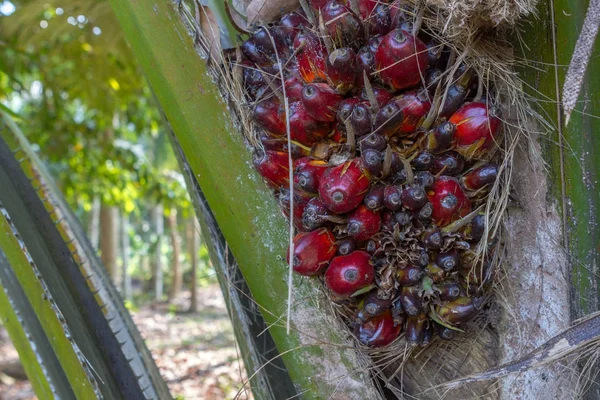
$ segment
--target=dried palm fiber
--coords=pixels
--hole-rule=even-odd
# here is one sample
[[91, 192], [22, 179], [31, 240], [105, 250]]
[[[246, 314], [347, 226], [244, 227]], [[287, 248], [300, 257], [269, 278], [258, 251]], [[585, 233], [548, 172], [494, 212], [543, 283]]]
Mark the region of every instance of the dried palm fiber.
[[[493, 190], [486, 207], [490, 230], [490, 240], [500, 240], [505, 224], [512, 234], [504, 239], [509, 248], [508, 255], [498, 246], [493, 255], [497, 267], [496, 286], [497, 301], [467, 327], [467, 333], [452, 342], [440, 342], [424, 350], [411, 350], [400, 341], [382, 350], [373, 350], [356, 345], [360, 352], [371, 357], [373, 373], [398, 397], [435, 398], [509, 398], [513, 395], [551, 397], [572, 397], [577, 389], [577, 383], [559, 367], [545, 369], [525, 376], [531, 387], [527, 389], [515, 389], [516, 381], [485, 382], [465, 381], [448, 393], [448, 386], [439, 386], [444, 382], [490, 368], [502, 361], [513, 359], [527, 349], [539, 345], [541, 340], [567, 327], [568, 309], [554, 305], [568, 297], [559, 281], [565, 265], [564, 255], [549, 248], [540, 248], [536, 241], [541, 235], [553, 245], [560, 243], [559, 216], [554, 212], [542, 221], [537, 214], [545, 211], [544, 196], [547, 190], [536, 137], [543, 129], [531, 121], [538, 118], [529, 107], [518, 77], [514, 71], [515, 61], [507, 38], [518, 19], [535, 11], [535, 2], [489, 1], [407, 2], [406, 10], [427, 33], [454, 50], [457, 60], [473, 67], [481, 78], [485, 90], [493, 93], [492, 102], [503, 109], [505, 132], [497, 157], [502, 161], [501, 178]], [[532, 285], [529, 298], [511, 284], [516, 275], [520, 283], [531, 279], [531, 266], [537, 263], [545, 267], [543, 272], [550, 278], [538, 288]], [[539, 323], [533, 316], [514, 307], [526, 301], [529, 308], [537, 308], [538, 313], [550, 312], [554, 315]], [[508, 189], [511, 182], [519, 188], [513, 196], [522, 201], [519, 208], [511, 208], [504, 220], [508, 199]], [[242, 111], [243, 131], [252, 143], [257, 143], [252, 124]], [[545, 260], [527, 256], [526, 246], [551, 254]], [[542, 294], [555, 284], [559, 287], [558, 292], [546, 297]], [[272, 14], [275, 2], [252, 1], [253, 6], [268, 4]], [[531, 202], [529, 191], [535, 191], [538, 201]], [[259, 11], [255, 20], [265, 22], [275, 17], [261, 18]], [[532, 332], [538, 335], [538, 339], [524, 340]], [[333, 306], [343, 319], [344, 309]], [[486, 246], [481, 246], [481, 260], [485, 257]], [[524, 236], [514, 235], [515, 229]], [[533, 236], [533, 244], [527, 241]]]

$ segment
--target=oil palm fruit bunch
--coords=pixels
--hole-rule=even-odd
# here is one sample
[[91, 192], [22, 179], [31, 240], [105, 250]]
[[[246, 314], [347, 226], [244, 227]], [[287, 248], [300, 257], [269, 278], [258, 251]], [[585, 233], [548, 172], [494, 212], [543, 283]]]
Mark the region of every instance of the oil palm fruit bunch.
[[[315, 1], [269, 25], [258, 27], [242, 45], [235, 64], [242, 66], [245, 94], [261, 145], [255, 148], [254, 165], [275, 193], [286, 216], [293, 215], [297, 235], [293, 241], [292, 268], [299, 274], [322, 280], [332, 301], [344, 304], [346, 322], [363, 344], [373, 347], [385, 346], [402, 336], [412, 345], [428, 345], [434, 338], [451, 339], [480, 309], [492, 276], [490, 262], [476, 257], [480, 242], [486, 243], [485, 215], [478, 212], [496, 182], [499, 170], [493, 159], [501, 130], [501, 121], [474, 71], [466, 65], [453, 65], [452, 52], [413, 24], [414, 12], [398, 1]], [[288, 208], [293, 197], [294, 211]], [[290, 183], [290, 164], [294, 178]]]

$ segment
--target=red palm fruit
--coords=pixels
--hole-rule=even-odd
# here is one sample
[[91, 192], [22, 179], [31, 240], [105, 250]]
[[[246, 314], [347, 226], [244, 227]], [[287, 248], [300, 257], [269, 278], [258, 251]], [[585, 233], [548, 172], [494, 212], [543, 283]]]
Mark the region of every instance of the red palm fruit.
[[381, 226], [381, 218], [380, 213], [369, 209], [364, 205], [360, 205], [348, 216], [347, 229], [348, 234], [353, 237], [357, 241], [364, 241], [368, 239], [379, 231]]
[[321, 227], [329, 222], [329, 219], [332, 215], [330, 211], [325, 207], [323, 203], [318, 197], [314, 197], [308, 201], [303, 213], [302, 220], [303, 227], [307, 230], [313, 230], [319, 227]]
[[439, 292], [439, 297], [441, 301], [451, 301], [455, 300], [460, 296], [461, 292], [460, 286], [457, 282], [451, 281], [445, 281], [435, 285]]
[[306, 83], [310, 83], [318, 79], [324, 81], [326, 80], [326, 59], [327, 51], [324, 45], [312, 31], [308, 30], [297, 35], [294, 41], [294, 49], [297, 53], [296, 57], [299, 73]]
[[435, 181], [435, 177], [428, 171], [418, 171], [414, 176], [414, 183], [419, 186], [426, 190], [426, 191], [431, 189], [432, 188]]
[[304, 84], [301, 79], [293, 75], [286, 79], [284, 85], [285, 85], [286, 95], [290, 104], [296, 102], [301, 101], [302, 97], [302, 91], [304, 87]]
[[375, 35], [370, 37], [366, 45], [373, 54], [376, 52], [380, 44], [383, 39], [383, 35]]
[[423, 90], [418, 92], [411, 92], [403, 94], [395, 98], [394, 100], [396, 104], [401, 111], [403, 116], [402, 123], [399, 128], [399, 133], [412, 133], [419, 127], [425, 118], [431, 107], [431, 103]]
[[442, 55], [444, 48], [445, 47], [435, 40], [431, 40], [426, 44], [428, 52], [428, 64], [430, 68], [435, 67], [438, 63]]
[[456, 335], [456, 331], [447, 327], [442, 326], [438, 324], [438, 335], [441, 339], [446, 340], [452, 340]]
[[359, 49], [357, 56], [357, 71], [355, 83], [355, 88], [362, 88], [364, 85], [364, 72], [369, 76], [375, 72], [375, 57], [374, 53], [370, 50], [369, 46], [364, 46]]
[[308, 113], [302, 102], [298, 102], [290, 104], [291, 116], [289, 117], [290, 127], [290, 138], [306, 146], [310, 146], [315, 142], [327, 136], [331, 130], [331, 126], [328, 122], [317, 121], [312, 118]]
[[353, 89], [356, 80], [357, 68], [357, 57], [355, 51], [350, 48], [340, 48], [332, 52], [327, 59], [326, 70], [328, 81], [333, 88], [340, 93], [344, 94]]
[[[298, 191], [294, 191], [294, 225], [298, 231], [306, 231], [302, 223], [302, 219], [304, 211], [311, 197], [307, 194], [303, 192]], [[280, 207], [285, 217], [289, 219], [290, 215], [289, 211], [290, 201], [290, 193], [289, 189], [281, 188], [277, 195], [277, 200]]]
[[267, 28], [262, 27], [255, 31], [247, 41], [242, 44], [242, 51], [246, 57], [255, 63], [261, 66], [268, 66], [273, 64], [276, 59], [276, 50], [278, 56], [282, 59], [287, 59], [291, 53], [290, 48], [293, 42], [295, 31], [296, 30], [282, 26]]
[[436, 307], [436, 313], [441, 319], [449, 324], [454, 325], [466, 322], [475, 316], [482, 306], [481, 300], [477, 298], [465, 297], [463, 296], [453, 301]]
[[250, 96], [253, 99], [259, 98], [268, 88], [268, 86], [263, 77], [262, 73], [249, 61], [246, 60], [241, 63], [243, 74], [243, 81], [245, 90]]
[[486, 217], [482, 213], [473, 218], [473, 220], [469, 223], [465, 229], [464, 233], [466, 237], [472, 240], [477, 242], [482, 238], [485, 233], [485, 221]]
[[386, 312], [388, 312], [392, 304], [392, 299], [380, 299], [377, 294], [377, 291], [372, 291], [367, 294], [361, 303], [361, 305], [357, 317], [358, 321], [363, 322], [361, 323], [367, 322], [374, 317], [381, 315]]
[[416, 210], [424, 206], [427, 202], [427, 195], [425, 191], [421, 186], [413, 184], [404, 188], [401, 195], [401, 200], [403, 205], [410, 210]]
[[417, 220], [425, 222], [430, 220], [433, 213], [433, 208], [430, 202], [425, 204], [421, 208], [413, 210], [411, 212], [412, 217]]
[[418, 84], [421, 80], [421, 75], [424, 76], [427, 69], [428, 61], [427, 49], [425, 44], [420, 39], [401, 29], [396, 29], [385, 35], [375, 55], [376, 65], [380, 79], [388, 85], [394, 90], [404, 89]]
[[373, 185], [363, 200], [363, 202], [368, 209], [373, 210], [379, 209], [383, 206], [383, 202], [384, 190], [385, 186], [381, 184]]
[[273, 135], [278, 136], [286, 135], [286, 128], [285, 111], [277, 99], [270, 99], [258, 102], [253, 111], [253, 119], [262, 127]]
[[398, 211], [402, 206], [402, 191], [399, 186], [391, 185], [386, 185], [384, 189], [383, 202], [386, 208], [392, 211]]
[[356, 104], [362, 101], [359, 97], [351, 97], [342, 100], [338, 106], [338, 110], [336, 116], [337, 121], [341, 124], [345, 124], [345, 121], [350, 117], [354, 107]]
[[364, 167], [360, 159], [356, 158], [338, 166], [328, 168], [321, 179], [319, 187], [319, 194], [321, 199], [327, 208], [333, 212], [339, 214], [349, 212], [358, 206], [362, 201], [368, 191], [370, 184], [370, 180]]
[[479, 190], [489, 185], [493, 185], [497, 178], [498, 174], [498, 165], [491, 163], [482, 166], [469, 172], [462, 177], [462, 182], [463, 186], [468, 190], [472, 190], [474, 191]]
[[386, 104], [383, 108], [381, 108], [375, 117], [374, 124], [374, 132], [378, 133], [378, 134], [390, 137], [396, 134], [403, 122], [403, 114], [397, 104], [392, 100]]
[[346, 47], [354, 45], [362, 36], [363, 31], [361, 21], [355, 13], [347, 7], [336, 0], [330, 0], [321, 10], [321, 14], [327, 31], [336, 45], [336, 47]]
[[255, 167], [271, 187], [275, 188], [279, 188], [288, 184], [289, 180], [289, 165], [288, 154], [283, 152], [270, 151], [266, 150], [262, 156], [255, 157], [253, 162]]
[[403, 268], [397, 270], [396, 277], [396, 281], [402, 286], [411, 286], [415, 285], [420, 282], [423, 275], [423, 271], [421, 267], [412, 264], [408, 264]]
[[452, 123], [448, 121], [445, 121], [435, 127], [427, 134], [426, 139], [426, 148], [431, 151], [436, 152], [441, 152], [446, 150], [450, 148], [454, 140], [454, 136], [456, 132], [456, 126]]
[[444, 71], [439, 68], [429, 68], [425, 76], [425, 88], [429, 91], [430, 96], [434, 96], [437, 87], [441, 80], [444, 75]]
[[390, 16], [392, 27], [396, 28], [399, 27], [409, 19], [406, 13], [406, 2], [403, 0], [394, 0], [389, 6], [390, 12]]
[[402, 211], [398, 211], [393, 214], [394, 221], [400, 225], [401, 226], [405, 226], [411, 223], [411, 215], [406, 212]]
[[[391, 92], [386, 89], [379, 86], [372, 86], [374, 96], [377, 101], [379, 106], [382, 106], [388, 104], [392, 100], [393, 96]], [[370, 100], [364, 87], [360, 96], [362, 100], [366, 101], [370, 101]]]
[[347, 298], [357, 291], [369, 285], [373, 282], [375, 274], [373, 266], [370, 261], [370, 254], [364, 251], [358, 250], [346, 256], [339, 256], [332, 259], [325, 273], [325, 284], [334, 295], [340, 299]]
[[420, 314], [415, 316], [408, 316], [405, 331], [405, 337], [408, 344], [412, 346], [418, 346], [423, 344], [426, 327], [428, 320], [427, 314]]
[[364, 246], [366, 251], [371, 254], [375, 254], [376, 251], [380, 249], [380, 242], [377, 240], [369, 239]]
[[433, 218], [437, 225], [441, 227], [453, 222], [467, 215], [471, 210], [471, 204], [460, 185], [456, 179], [448, 176], [441, 176], [435, 182], [431, 191], [428, 192], [428, 197], [433, 207]]
[[442, 154], [435, 157], [434, 162], [430, 169], [431, 172], [436, 175], [442, 173], [449, 176], [454, 176], [460, 174], [464, 169], [464, 161], [462, 157], [458, 154], [454, 152], [447, 152]]
[[384, 136], [380, 135], [376, 133], [372, 133], [359, 138], [359, 145], [361, 152], [362, 152], [368, 149], [372, 149], [376, 150], [381, 151], [385, 150], [387, 143]]
[[312, 83], [304, 86], [302, 93], [302, 103], [304, 104], [306, 111], [314, 120], [324, 122], [332, 122], [335, 120], [338, 107], [343, 98], [342, 96], [325, 83]]
[[[288, 151], [288, 143], [287, 138], [283, 137], [271, 137], [268, 133], [264, 132], [260, 136], [260, 140], [265, 150], [281, 151], [287, 153]], [[310, 153], [310, 149], [303, 148], [291, 142], [291, 154], [293, 159], [295, 159], [306, 156]]]
[[[274, 58], [275, 61], [277, 58], [277, 56], [282, 60], [286, 60], [292, 55], [292, 51], [294, 40], [298, 33], [300, 33], [298, 29], [288, 27], [281, 25], [269, 28], [269, 31], [274, 42], [275, 42], [277, 53]], [[268, 38], [269, 42], [272, 38]]]
[[393, 231], [396, 224], [396, 222], [394, 218], [394, 213], [390, 211], [383, 211], [382, 214], [382, 229]]
[[[311, 232], [304, 232], [295, 236], [293, 240], [294, 245], [293, 266], [294, 271], [305, 276], [313, 276], [322, 272], [335, 255], [337, 248], [335, 242], [335, 238], [331, 231], [326, 228], [322, 228]], [[289, 249], [287, 258], [289, 261]]]
[[312, 8], [317, 11], [322, 9], [329, 1], [330, 0], [309, 0], [309, 3]]
[[[374, 9], [377, 5], [378, 4], [378, 0], [357, 0], [358, 11], [359, 11], [360, 16], [364, 19], [368, 19], [371, 15]], [[349, 6], [350, 6], [350, 0], [349, 2], [348, 0], [344, 2]]]
[[346, 142], [347, 136], [345, 131], [343, 125], [339, 124], [336, 124], [334, 129], [332, 133], [330, 134], [329, 139], [334, 142], [338, 143], [342, 143]]
[[459, 109], [464, 103], [469, 93], [471, 84], [474, 79], [474, 71], [465, 67], [458, 79], [449, 87], [445, 97], [445, 101], [439, 112], [438, 117], [443, 118], [447, 118]]
[[404, 310], [402, 309], [402, 305], [398, 296], [397, 298], [392, 301], [391, 312], [393, 318], [396, 325], [403, 325], [405, 317]]
[[328, 167], [328, 165], [325, 161], [319, 160], [312, 160], [307, 157], [295, 160], [294, 169], [294, 184], [299, 189], [311, 193], [317, 193], [320, 179], [323, 174]]
[[241, 48], [242, 53], [252, 62], [262, 67], [272, 64], [272, 56], [274, 55], [272, 43], [264, 38], [265, 34], [264, 29], [260, 29], [252, 34], [249, 39], [248, 39], [242, 43]]
[[427, 320], [424, 326], [423, 333], [423, 337], [422, 341], [420, 345], [422, 347], [427, 347], [431, 342], [433, 338], [434, 330], [432, 321], [428, 320]]
[[429, 263], [426, 267], [425, 269], [428, 276], [432, 279], [435, 284], [440, 283], [444, 281], [447, 277], [447, 272], [445, 271], [437, 265], [433, 263]]
[[384, 158], [383, 154], [379, 151], [372, 149], [367, 149], [362, 152], [361, 158], [364, 168], [368, 171], [370, 175], [376, 178], [380, 177], [382, 173], [383, 169], [383, 164]]
[[369, 27], [369, 32], [374, 35], [384, 35], [390, 32], [392, 26], [389, 8], [387, 4], [380, 3], [376, 5], [366, 22]]
[[399, 297], [402, 308], [406, 314], [410, 316], [414, 316], [418, 315], [423, 311], [423, 307], [420, 294], [419, 296], [420, 287], [416, 286], [405, 286], [400, 288], [400, 295]]
[[356, 243], [354, 239], [350, 238], [346, 238], [338, 243], [337, 255], [348, 255], [356, 250]]
[[500, 120], [491, 114], [486, 103], [474, 102], [464, 105], [450, 117], [449, 121], [456, 125], [456, 132], [454, 137], [456, 150], [468, 159], [475, 157], [479, 157], [494, 145], [494, 139], [499, 130], [500, 124]]
[[361, 343], [370, 347], [381, 347], [386, 346], [393, 342], [400, 334], [402, 327], [400, 324], [396, 325], [390, 311], [385, 311], [383, 314], [373, 318], [367, 322], [359, 326], [358, 329], [357, 335]]
[[427, 170], [433, 165], [434, 159], [433, 155], [427, 151], [423, 151], [417, 155], [411, 162], [413, 168], [418, 171]]
[[350, 117], [350, 123], [354, 129], [356, 136], [364, 136], [372, 131], [371, 119], [370, 108], [367, 102], [360, 102], [353, 107], [352, 113]]
[[428, 230], [423, 233], [421, 239], [421, 243], [427, 248], [432, 250], [436, 250], [440, 249], [443, 243], [443, 236], [438, 228], [433, 228]]
[[294, 28], [309, 27], [310, 25], [308, 20], [304, 14], [300, 12], [292, 12], [287, 14], [286, 14], [281, 18], [280, 23], [283, 27]]
[[457, 269], [460, 267], [461, 263], [460, 257], [456, 250], [452, 250], [445, 253], [439, 253], [436, 257], [436, 264], [441, 268], [446, 271], [452, 271]]

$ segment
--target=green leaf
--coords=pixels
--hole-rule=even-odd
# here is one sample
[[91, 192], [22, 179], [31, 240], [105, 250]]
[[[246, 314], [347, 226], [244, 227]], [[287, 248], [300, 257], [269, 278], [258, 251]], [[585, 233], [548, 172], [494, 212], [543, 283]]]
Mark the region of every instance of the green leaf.
[[[126, 398], [169, 399], [170, 395], [143, 341], [105, 272], [95, 255], [75, 217], [69, 211], [47, 172], [12, 121], [4, 120], [12, 129], [0, 131], [0, 150], [5, 157], [0, 157], [0, 178], [4, 178], [2, 187], [11, 188], [5, 193], [0, 193], [0, 199], [13, 220], [34, 261], [40, 260], [40, 275], [48, 281], [48, 291], [70, 328], [70, 335], [94, 369], [93, 383], [99, 377], [103, 383], [97, 390], [106, 398]], [[20, 150], [15, 154], [22, 161], [18, 164], [8, 149], [5, 140]], [[36, 191], [31, 187], [30, 179], [40, 188]], [[79, 379], [71, 384], [77, 391]], [[88, 394], [80, 398], [94, 398]], [[62, 353], [57, 351], [62, 364]], [[59, 220], [53, 222], [50, 215]]]

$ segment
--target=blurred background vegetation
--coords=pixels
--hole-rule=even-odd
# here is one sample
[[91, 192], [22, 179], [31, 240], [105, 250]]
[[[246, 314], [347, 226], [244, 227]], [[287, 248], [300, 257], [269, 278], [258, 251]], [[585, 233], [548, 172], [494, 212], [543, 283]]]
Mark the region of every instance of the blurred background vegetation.
[[[180, 291], [216, 281], [210, 268], [206, 248], [199, 246], [199, 231], [194, 221], [192, 206], [169, 141], [168, 124], [163, 120], [152, 93], [125, 40], [108, 1], [62, 0], [53, 3], [46, 0], [0, 0], [0, 112], [17, 123], [48, 166], [70, 205], [87, 231], [89, 237], [128, 304], [138, 306], [146, 302], [173, 299]], [[192, 294], [190, 308], [194, 310], [198, 303]]]

